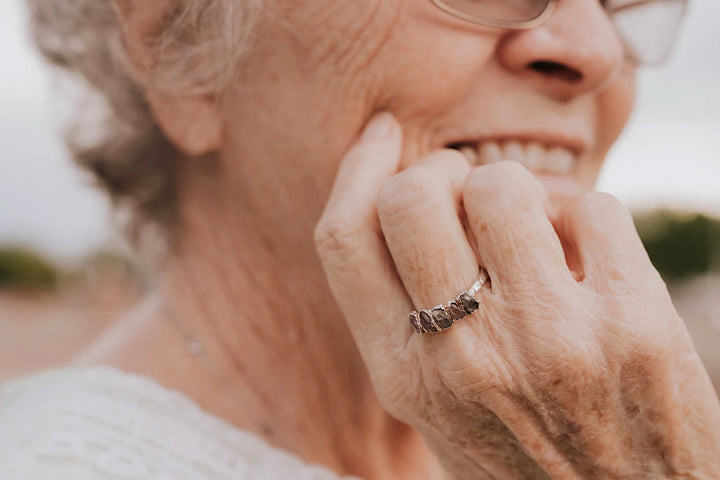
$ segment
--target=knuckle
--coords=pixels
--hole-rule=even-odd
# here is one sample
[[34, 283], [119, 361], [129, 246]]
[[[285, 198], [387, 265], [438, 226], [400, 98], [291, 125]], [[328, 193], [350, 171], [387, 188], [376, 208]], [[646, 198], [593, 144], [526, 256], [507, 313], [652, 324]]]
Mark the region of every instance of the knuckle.
[[465, 185], [464, 195], [467, 203], [472, 205], [477, 203], [490, 201], [504, 205], [509, 208], [528, 208], [539, 200], [544, 201], [546, 196], [543, 186], [539, 182], [526, 168], [516, 162], [504, 161], [475, 168], [468, 176]]
[[618, 199], [611, 195], [603, 192], [589, 192], [582, 195], [571, 207], [571, 215], [574, 220], [581, 222], [591, 229], [601, 231], [606, 230], [609, 224], [620, 224], [624, 226], [632, 225], [632, 219], [628, 210]]
[[316, 248], [322, 260], [339, 255], [344, 255], [348, 252], [356, 248], [358, 231], [356, 225], [352, 222], [346, 219], [338, 218], [322, 218], [314, 230], [314, 240]]
[[627, 210], [621, 202], [617, 198], [610, 194], [604, 192], [592, 191], [584, 194], [581, 198], [579, 204], [583, 213], [588, 214], [619, 216], [624, 216], [627, 214]]
[[425, 204], [433, 197], [435, 188], [433, 184], [436, 180], [428, 169], [422, 168], [410, 168], [385, 180], [381, 186], [377, 199], [378, 212], [383, 217], [393, 217], [410, 209], [417, 208]]

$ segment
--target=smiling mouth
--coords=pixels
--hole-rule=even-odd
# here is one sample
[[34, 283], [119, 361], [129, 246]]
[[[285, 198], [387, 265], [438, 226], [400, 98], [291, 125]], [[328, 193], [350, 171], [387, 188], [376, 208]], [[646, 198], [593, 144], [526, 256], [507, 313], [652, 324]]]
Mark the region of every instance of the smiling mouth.
[[448, 147], [457, 150], [464, 154], [471, 165], [484, 165], [507, 160], [518, 162], [535, 174], [544, 174], [560, 176], [569, 176], [573, 174], [579, 162], [579, 155], [568, 148], [557, 146], [545, 145], [536, 141], [525, 142], [514, 140], [506, 141], [486, 141], [479, 143], [464, 142], [452, 144]]

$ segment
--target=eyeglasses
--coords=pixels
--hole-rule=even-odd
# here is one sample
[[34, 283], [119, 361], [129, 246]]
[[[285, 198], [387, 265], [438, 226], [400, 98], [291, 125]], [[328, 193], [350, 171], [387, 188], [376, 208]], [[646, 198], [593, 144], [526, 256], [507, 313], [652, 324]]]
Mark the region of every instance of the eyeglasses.
[[[629, 58], [641, 64], [658, 64], [666, 60], [673, 46], [686, 12], [688, 0], [601, 0], [603, 7], [612, 21], [627, 50]], [[458, 18], [486, 27], [517, 30], [534, 28], [544, 23], [551, 15], [559, 0], [431, 0], [437, 7]]]

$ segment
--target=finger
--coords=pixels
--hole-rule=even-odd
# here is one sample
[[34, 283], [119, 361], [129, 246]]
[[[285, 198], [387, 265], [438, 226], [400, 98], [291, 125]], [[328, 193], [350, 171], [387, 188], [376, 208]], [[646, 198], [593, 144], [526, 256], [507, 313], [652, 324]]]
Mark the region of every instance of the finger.
[[400, 329], [397, 320], [404, 318], [412, 306], [392, 264], [392, 260], [382, 237], [377, 216], [376, 199], [381, 183], [397, 171], [401, 152], [401, 136], [400, 127], [390, 114], [384, 113], [370, 121], [360, 139], [349, 151], [342, 161], [328, 202], [315, 231], [316, 247], [332, 291], [357, 341], [361, 351], [366, 354], [370, 345], [375, 347], [384, 343], [388, 350], [404, 344], [411, 330], [405, 323]]
[[618, 200], [608, 194], [590, 191], [564, 207], [556, 224], [560, 235], [578, 260], [586, 281], [598, 285], [606, 285], [623, 280], [627, 283], [635, 283], [639, 276], [657, 275], [636, 230], [631, 214]]
[[479, 272], [477, 259], [467, 238], [461, 218], [461, 203], [464, 180], [472, 169], [462, 154], [453, 150], [441, 150], [431, 155], [423, 161], [386, 180], [378, 196], [378, 210], [383, 233], [400, 277], [417, 310], [430, 309], [455, 297], [474, 282]]
[[488, 271], [495, 293], [507, 293], [521, 287], [520, 293], [526, 293], [529, 287], [533, 292], [542, 285], [548, 285], [558, 282], [575, 283], [566, 264], [561, 243], [546, 213], [547, 205], [547, 194], [542, 184], [525, 168], [515, 162], [500, 162], [476, 168], [467, 178], [463, 198], [470, 225], [475, 237], [480, 264]]

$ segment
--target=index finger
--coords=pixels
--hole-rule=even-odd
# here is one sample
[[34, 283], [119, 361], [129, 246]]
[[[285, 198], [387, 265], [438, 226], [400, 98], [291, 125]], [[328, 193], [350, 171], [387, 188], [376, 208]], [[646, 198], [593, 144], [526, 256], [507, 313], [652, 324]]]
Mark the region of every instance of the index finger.
[[381, 114], [367, 125], [366, 133], [375, 127], [382, 135], [365, 135], [353, 146], [342, 161], [329, 199], [315, 232], [316, 247], [333, 294], [342, 311], [367, 363], [386, 358], [397, 358], [397, 349], [406, 344], [411, 332], [407, 323], [399, 324], [411, 309], [412, 305], [398, 276], [381, 232], [377, 209], [377, 197], [381, 184], [398, 169], [401, 152], [401, 138], [400, 125], [388, 114]]

